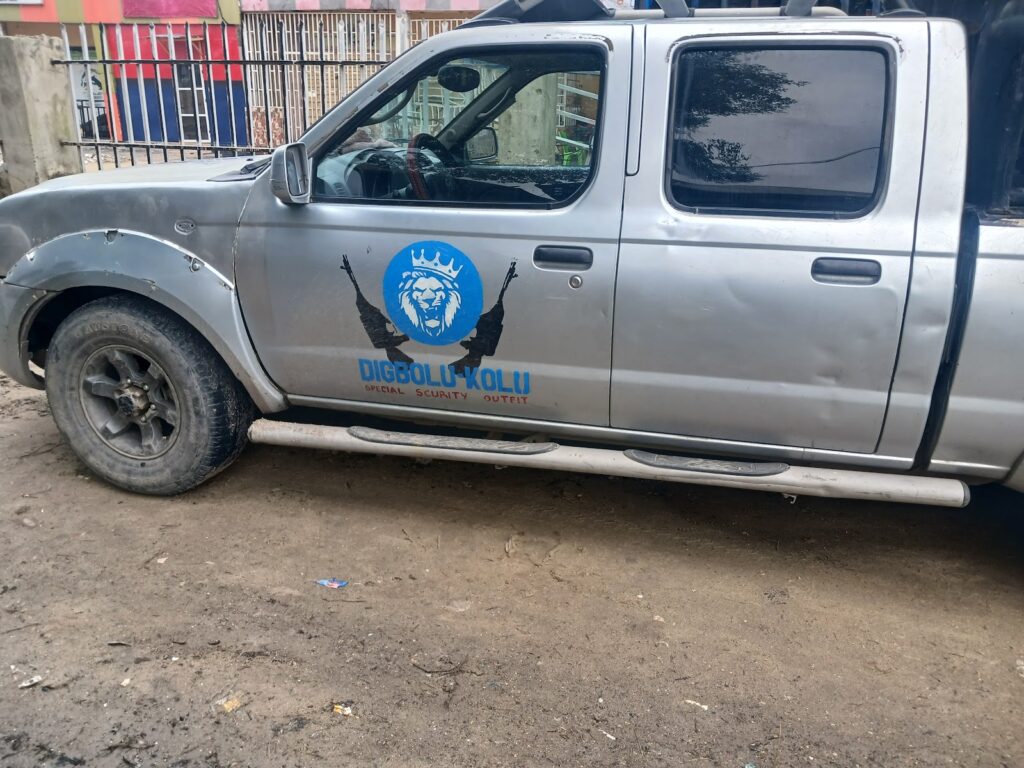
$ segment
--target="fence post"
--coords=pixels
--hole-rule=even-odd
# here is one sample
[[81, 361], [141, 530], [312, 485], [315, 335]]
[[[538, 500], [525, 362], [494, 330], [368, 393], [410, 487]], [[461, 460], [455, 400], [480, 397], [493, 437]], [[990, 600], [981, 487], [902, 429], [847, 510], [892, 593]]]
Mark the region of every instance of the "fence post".
[[12, 192], [17, 192], [51, 178], [83, 172], [82, 163], [76, 148], [62, 143], [75, 140], [74, 100], [64, 65], [53, 65], [51, 61], [64, 59], [63, 47], [59, 38], [49, 37], [0, 36], [0, 71], [5, 75], [0, 80], [0, 134], [3, 138], [4, 161], [8, 185]]
[[405, 51], [410, 47], [410, 33], [409, 18], [407, 12], [403, 10], [397, 10], [395, 16], [395, 56], [399, 55]]

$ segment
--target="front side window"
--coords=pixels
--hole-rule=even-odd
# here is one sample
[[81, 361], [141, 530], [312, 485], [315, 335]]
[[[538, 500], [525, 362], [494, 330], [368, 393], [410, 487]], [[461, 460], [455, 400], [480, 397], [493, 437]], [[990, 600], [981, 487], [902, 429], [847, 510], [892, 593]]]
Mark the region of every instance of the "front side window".
[[343, 131], [316, 163], [314, 192], [317, 199], [327, 201], [362, 201], [423, 202], [484, 206], [551, 207], [566, 203], [580, 193], [592, 175], [604, 63], [602, 54], [590, 48], [475, 53], [433, 62], [428, 70], [388, 91], [352, 126]]
[[888, 100], [888, 58], [881, 50], [858, 48], [767, 47], [684, 48], [676, 60], [670, 131], [668, 194], [677, 205], [699, 211], [840, 216], [865, 212], [872, 207], [882, 185], [886, 105]]

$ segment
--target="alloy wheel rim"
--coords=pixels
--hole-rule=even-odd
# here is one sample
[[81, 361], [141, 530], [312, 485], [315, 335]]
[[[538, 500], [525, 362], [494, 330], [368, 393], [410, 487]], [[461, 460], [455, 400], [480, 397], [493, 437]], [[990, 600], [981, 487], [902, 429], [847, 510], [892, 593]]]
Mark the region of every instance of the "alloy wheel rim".
[[118, 453], [134, 459], [154, 459], [166, 453], [177, 439], [179, 416], [177, 391], [165, 372], [151, 357], [136, 349], [122, 345], [112, 345], [101, 348], [90, 355], [82, 369], [79, 388], [82, 406], [90, 427], [103, 443]]

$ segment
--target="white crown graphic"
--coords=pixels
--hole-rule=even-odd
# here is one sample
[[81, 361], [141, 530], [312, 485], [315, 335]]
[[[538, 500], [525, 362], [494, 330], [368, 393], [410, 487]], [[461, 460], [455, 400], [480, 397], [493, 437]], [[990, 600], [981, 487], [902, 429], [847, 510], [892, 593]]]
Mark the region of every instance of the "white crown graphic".
[[439, 251], [436, 251], [433, 260], [428, 260], [425, 256], [425, 249], [421, 248], [420, 255], [416, 256], [415, 251], [412, 251], [412, 264], [414, 269], [422, 269], [432, 271], [446, 276], [454, 280], [464, 267], [454, 268], [454, 256], [447, 265], [441, 264], [441, 255]]

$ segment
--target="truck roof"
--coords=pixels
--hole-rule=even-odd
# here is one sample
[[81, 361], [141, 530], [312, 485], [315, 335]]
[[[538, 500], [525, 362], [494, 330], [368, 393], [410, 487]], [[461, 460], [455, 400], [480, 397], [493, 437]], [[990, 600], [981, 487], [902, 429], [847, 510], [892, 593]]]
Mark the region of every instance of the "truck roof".
[[[840, 8], [816, 5], [816, 0], [788, 0], [776, 7], [691, 9], [685, 0], [656, 0], [661, 8], [648, 10], [618, 9], [608, 6], [601, 0], [503, 0], [464, 24], [462, 28], [477, 26], [509, 24], [554, 22], [558, 23], [619, 20], [636, 22], [653, 21], [683, 21], [694, 18], [731, 18], [738, 19], [782, 17], [846, 17]], [[923, 15], [915, 11], [912, 15]]]

